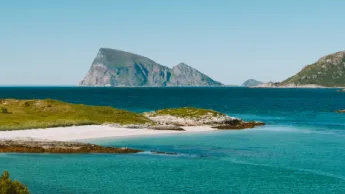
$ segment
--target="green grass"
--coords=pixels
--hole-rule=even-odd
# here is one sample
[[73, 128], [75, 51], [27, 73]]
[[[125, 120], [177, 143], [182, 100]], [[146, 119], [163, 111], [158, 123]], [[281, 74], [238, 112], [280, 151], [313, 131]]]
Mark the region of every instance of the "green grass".
[[190, 107], [184, 107], [182, 108], [171, 108], [159, 110], [155, 111], [152, 116], [169, 115], [177, 117], [188, 118], [186, 117], [192, 118], [196, 118], [206, 116], [220, 116], [224, 115], [224, 114], [217, 112], [213, 110], [196, 108]]
[[12, 130], [25, 129], [44, 128], [68, 126], [79, 125], [95, 125], [111, 123], [114, 124], [143, 124], [148, 123], [152, 124], [152, 121], [142, 115], [122, 110], [120, 110], [110, 107], [90, 106], [79, 104], [73, 104], [60, 101], [47, 99], [48, 100], [26, 100], [4, 99], [0, 101], [0, 130]]

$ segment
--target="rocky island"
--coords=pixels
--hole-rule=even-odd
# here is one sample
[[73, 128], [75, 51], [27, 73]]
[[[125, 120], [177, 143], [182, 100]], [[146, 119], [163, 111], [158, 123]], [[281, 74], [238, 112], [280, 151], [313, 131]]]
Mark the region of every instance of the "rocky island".
[[239, 130], [264, 125], [262, 122], [247, 122], [213, 110], [189, 107], [163, 109], [140, 114], [118, 109], [112, 107], [94, 106], [75, 104], [49, 99], [45, 100], [28, 100], [2, 99], [0, 102], [0, 153], [8, 152], [31, 153], [137, 153], [142, 151], [140, 150], [125, 148], [115, 148], [75, 142], [80, 139], [111, 137], [120, 137], [129, 136], [166, 134], [224, 130]]
[[172, 108], [164, 109], [146, 113], [144, 113], [145, 116], [156, 123], [160, 126], [210, 126], [217, 129], [240, 129], [253, 128], [256, 126], [261, 126], [265, 124], [261, 122], [246, 122], [242, 120], [237, 118], [231, 117], [222, 113], [217, 112], [213, 110], [193, 108], [194, 107], [184, 107], [182, 108]]
[[81, 86], [100, 86], [123, 87], [155, 87], [178, 86], [222, 86], [220, 82], [215, 81], [206, 75], [191, 67], [184, 63], [180, 63], [172, 68], [167, 67], [159, 64], [149, 58], [132, 53], [108, 48], [101, 48], [93, 62], [89, 71], [83, 80], [78, 84]]
[[250, 79], [246, 81], [241, 85], [244, 87], [252, 87], [257, 86], [261, 84], [263, 84], [263, 82], [255, 80], [256, 79]]
[[[168, 128], [172, 126], [178, 127], [183, 126], [209, 126], [240, 125], [247, 126], [248, 123], [213, 110], [189, 107], [177, 108], [169, 108], [141, 114], [131, 112], [103, 106], [91, 106], [80, 104], [74, 104], [51, 99], [41, 100], [28, 100], [2, 99], [0, 102], [0, 130], [4, 131], [26, 129], [46, 128], [89, 125], [109, 125], [118, 127], [135, 128], [147, 128], [158, 129], [160, 126]], [[182, 130], [177, 128], [177, 130]]]

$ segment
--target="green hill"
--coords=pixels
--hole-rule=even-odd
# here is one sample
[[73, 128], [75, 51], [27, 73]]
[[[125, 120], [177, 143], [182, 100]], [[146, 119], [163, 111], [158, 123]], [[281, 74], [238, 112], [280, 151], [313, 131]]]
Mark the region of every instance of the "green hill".
[[0, 130], [30, 129], [37, 128], [43, 128], [78, 125], [86, 125], [111, 123], [122, 124], [142, 124], [151, 123], [153, 122], [142, 115], [110, 107], [94, 106], [90, 106], [79, 104], [73, 104], [60, 101], [47, 99], [48, 100], [26, 100], [4, 99], [0, 101]]
[[300, 72], [284, 81], [281, 84], [281, 86], [292, 85], [308, 85], [312, 84], [317, 85], [328, 87], [345, 87], [345, 51], [342, 51], [323, 57], [316, 62], [303, 68]]

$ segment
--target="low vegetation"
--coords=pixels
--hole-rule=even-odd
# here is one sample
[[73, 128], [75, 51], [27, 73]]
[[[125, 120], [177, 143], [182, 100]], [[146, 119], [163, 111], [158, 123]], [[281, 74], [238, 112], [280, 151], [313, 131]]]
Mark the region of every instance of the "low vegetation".
[[0, 113], [4, 114], [8, 114], [9, 113], [7, 108], [1, 107], [0, 109]]
[[123, 125], [130, 124], [149, 124], [153, 122], [145, 117], [145, 116], [123, 110], [116, 109], [111, 107], [94, 106], [90, 106], [79, 104], [73, 104], [55, 100], [48, 99], [46, 100], [24, 100], [4, 99], [0, 101], [0, 130], [12, 130], [25, 129], [44, 128], [68, 126], [79, 125], [85, 125], [114, 124], [119, 124]]
[[177, 117], [186, 118], [196, 118], [206, 116], [214, 117], [219, 116], [224, 116], [224, 114], [217, 112], [213, 110], [196, 108], [190, 107], [185, 107], [181, 108], [170, 108], [158, 110], [154, 112], [150, 115], [152, 117], [164, 115], [169, 115]]
[[6, 171], [5, 170], [2, 176], [1, 175], [0, 184], [0, 194], [29, 194], [29, 191], [27, 187], [19, 182], [15, 180], [14, 181], [10, 179], [10, 176], [8, 172]]

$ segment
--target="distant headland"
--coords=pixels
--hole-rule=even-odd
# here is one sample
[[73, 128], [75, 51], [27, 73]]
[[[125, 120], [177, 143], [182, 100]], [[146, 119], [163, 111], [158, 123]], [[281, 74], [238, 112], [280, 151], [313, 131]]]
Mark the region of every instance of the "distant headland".
[[338, 88], [345, 87], [345, 51], [341, 51], [325, 56], [321, 58], [316, 62], [310, 65], [305, 66], [301, 71], [285, 80], [281, 82], [269, 82], [256, 85], [250, 87], [271, 88]]

